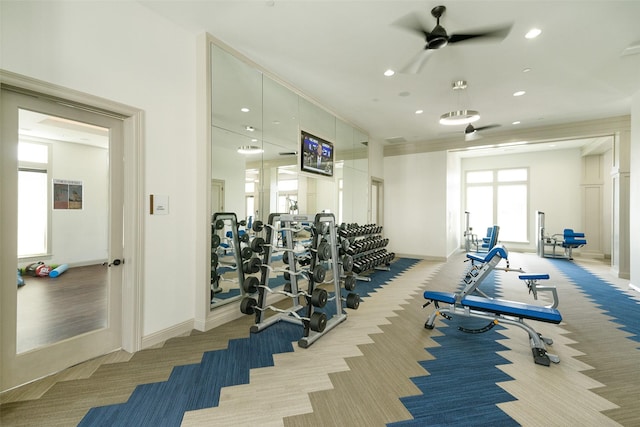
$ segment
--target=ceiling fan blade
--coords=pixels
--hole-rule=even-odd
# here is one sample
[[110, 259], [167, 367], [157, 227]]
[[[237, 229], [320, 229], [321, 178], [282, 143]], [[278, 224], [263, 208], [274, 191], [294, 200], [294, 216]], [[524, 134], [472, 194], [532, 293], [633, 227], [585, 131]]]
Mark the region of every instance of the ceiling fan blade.
[[510, 32], [512, 25], [507, 26], [498, 28], [481, 32], [470, 34], [452, 34], [449, 38], [448, 44], [456, 43], [469, 40], [476, 38], [492, 38], [503, 39], [507, 37]]
[[425, 27], [421, 21], [418, 14], [414, 12], [400, 18], [391, 24], [392, 25], [411, 32], [418, 34], [425, 39], [430, 33]]
[[411, 61], [400, 70], [400, 73], [409, 74], [417, 74], [421, 71], [431, 54], [433, 50], [431, 49], [424, 49], [417, 54]]
[[496, 124], [490, 124], [492, 125], [488, 125], [480, 127], [476, 127], [475, 130], [478, 131], [485, 130], [493, 128], [499, 127], [502, 125]]

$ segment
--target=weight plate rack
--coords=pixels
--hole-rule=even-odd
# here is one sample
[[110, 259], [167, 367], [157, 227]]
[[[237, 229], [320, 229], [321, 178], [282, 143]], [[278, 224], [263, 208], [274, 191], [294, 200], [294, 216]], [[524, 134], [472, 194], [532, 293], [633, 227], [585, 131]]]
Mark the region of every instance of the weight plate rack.
[[348, 224], [342, 223], [338, 230], [338, 233], [341, 241], [340, 246], [345, 255], [351, 257], [351, 267], [354, 273], [350, 274], [344, 268], [345, 279], [350, 276], [354, 276], [356, 280], [365, 281], [371, 281], [370, 277], [360, 275], [363, 273], [375, 270], [389, 270], [389, 264], [395, 258], [395, 254], [386, 250], [388, 240], [382, 237], [383, 227], [375, 224], [357, 225], [359, 224]]
[[[235, 213], [223, 212], [217, 212], [212, 215], [211, 226], [211, 299], [210, 303], [212, 308], [221, 304], [225, 303], [225, 300], [216, 298], [216, 294], [220, 293], [222, 290], [218, 283], [222, 280], [232, 280], [230, 279], [224, 279], [218, 267], [226, 267], [234, 270], [238, 270], [238, 279], [241, 284], [244, 280], [244, 272], [237, 267], [242, 265], [241, 250], [241, 242], [239, 229], [239, 225], [246, 224], [244, 220], [239, 222]], [[233, 252], [234, 264], [230, 265], [222, 265], [220, 262], [220, 255], [228, 249]], [[230, 235], [222, 236], [218, 233], [223, 233], [230, 228]], [[225, 239], [230, 239], [230, 244], [223, 243]]]
[[[306, 348], [347, 318], [343, 303], [349, 308], [357, 309], [359, 302], [359, 296], [353, 292], [343, 299], [341, 294], [340, 267], [339, 262], [329, 262], [332, 272], [331, 281], [325, 282], [326, 269], [322, 262], [338, 259], [338, 239], [334, 215], [330, 213], [319, 213], [314, 215], [270, 214], [268, 224], [254, 223], [254, 231], [258, 232], [266, 228], [266, 238], [261, 242], [260, 279], [249, 277], [244, 287], [245, 294], [254, 294], [255, 296], [245, 296], [241, 303], [241, 311], [246, 314], [255, 314], [255, 324], [251, 326], [250, 331], [255, 334], [280, 321], [284, 321], [301, 325], [303, 329], [303, 336], [298, 342], [299, 347]], [[304, 223], [312, 230], [312, 241], [308, 250], [307, 267], [298, 266], [297, 257], [301, 254], [295, 252], [294, 233], [302, 229]], [[271, 271], [284, 271], [289, 280], [284, 290], [272, 290], [268, 285]], [[277, 248], [282, 250], [286, 268], [279, 269], [272, 266], [272, 257], [278, 238], [278, 233], [282, 233], [283, 247]], [[291, 307], [286, 309], [276, 308], [268, 304], [268, 298], [271, 293], [285, 295], [291, 299]], [[329, 316], [319, 308], [335, 303], [335, 313]], [[333, 282], [333, 296], [329, 297], [329, 293], [318, 285]], [[307, 279], [307, 287], [303, 291], [301, 282], [303, 277]], [[267, 311], [275, 311], [270, 317], [266, 316]]]

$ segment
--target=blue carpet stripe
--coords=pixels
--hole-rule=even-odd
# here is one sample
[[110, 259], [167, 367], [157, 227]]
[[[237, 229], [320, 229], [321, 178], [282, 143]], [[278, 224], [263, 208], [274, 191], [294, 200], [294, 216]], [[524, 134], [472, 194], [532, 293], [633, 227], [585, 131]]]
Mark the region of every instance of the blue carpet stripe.
[[640, 304], [630, 296], [624, 293], [610, 283], [602, 279], [576, 264], [568, 260], [549, 258], [551, 259], [547, 259], [573, 283], [579, 288], [587, 294], [594, 304], [614, 319], [622, 326], [618, 328], [631, 334], [630, 339], [640, 342]]
[[[444, 334], [433, 339], [441, 346], [425, 349], [436, 359], [419, 362], [430, 375], [411, 378], [423, 394], [401, 398], [401, 401], [414, 418], [410, 420], [386, 424], [391, 427], [420, 426], [469, 426], [473, 425], [514, 426], [520, 425], [500, 409], [496, 404], [516, 400], [513, 396], [495, 384], [514, 379], [495, 366], [512, 363], [497, 353], [509, 349], [496, 341], [505, 338], [497, 332], [504, 327], [499, 325], [484, 333], [471, 335], [457, 330], [458, 325], [473, 329], [485, 326], [489, 321], [482, 319], [463, 318], [455, 316], [450, 320], [445, 320], [444, 325], [437, 329]], [[493, 270], [485, 279], [479, 288], [490, 297], [497, 297], [501, 295], [498, 276]], [[464, 287], [464, 283], [460, 283], [458, 291]]]
[[[248, 338], [230, 340], [227, 349], [205, 352], [200, 363], [175, 367], [167, 381], [137, 386], [126, 403], [91, 408], [79, 424], [84, 427], [93, 426], [137, 426], [172, 427], [180, 425], [186, 411], [218, 406], [222, 387], [249, 383], [250, 369], [273, 366], [273, 354], [293, 352], [293, 343], [302, 337], [303, 332], [301, 327], [287, 322], [279, 322], [255, 334], [250, 334]], [[399, 258], [391, 266], [390, 271], [377, 271], [371, 277], [371, 282], [359, 282], [355, 290], [361, 297], [368, 295], [402, 272], [416, 264], [420, 260]], [[327, 316], [335, 315], [335, 304], [327, 304]], [[348, 293], [343, 290], [343, 297]]]

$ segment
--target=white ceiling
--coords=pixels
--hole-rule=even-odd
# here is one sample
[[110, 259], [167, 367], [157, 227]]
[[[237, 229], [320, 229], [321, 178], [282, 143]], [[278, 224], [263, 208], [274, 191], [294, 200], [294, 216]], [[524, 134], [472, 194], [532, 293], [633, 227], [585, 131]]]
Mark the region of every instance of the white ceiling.
[[[631, 96], [640, 90], [640, 0], [593, 1], [589, 0], [554, 1], [526, 0], [483, 1], [319, 0], [212, 0], [208, 1], [172, 0], [142, 0], [141, 4], [194, 34], [207, 32], [323, 105], [330, 107], [333, 113], [368, 132], [371, 139], [391, 144], [441, 142], [448, 139], [463, 142], [463, 126], [441, 126], [438, 117], [448, 111], [466, 108], [478, 110], [482, 116], [475, 127], [496, 124], [501, 126], [481, 132], [488, 140], [495, 141], [515, 130], [629, 114]], [[383, 72], [388, 69], [400, 70], [421, 52], [425, 44], [422, 37], [395, 24], [413, 14], [429, 32], [436, 23], [430, 12], [437, 5], [445, 5], [447, 9], [440, 22], [449, 34], [470, 33], [511, 24], [509, 35], [501, 41], [485, 40], [454, 44], [431, 53], [421, 72], [384, 77]], [[104, 145], [103, 131], [56, 123], [39, 116], [25, 114], [21, 119], [21, 126], [36, 132], [57, 132], [52, 138]], [[562, 148], [598, 144], [598, 140], [563, 141]], [[469, 87], [464, 91], [453, 92], [451, 85], [455, 80], [466, 80]], [[525, 39], [524, 34], [533, 27], [541, 28], [542, 34], [534, 40]], [[500, 148], [503, 153], [515, 150], [514, 145]], [[513, 97], [516, 90], [526, 90], [525, 96]], [[470, 155], [484, 155], [488, 150], [474, 150]], [[551, 149], [548, 144], [539, 144], [535, 149]]]
[[[578, 1], [505, 0], [501, 1], [390, 1], [216, 0], [212, 1], [140, 1], [140, 3], [194, 34], [207, 32], [333, 111], [337, 115], [369, 132], [370, 139], [388, 142], [392, 138], [416, 143], [445, 138], [463, 138], [463, 126], [451, 128], [440, 125], [437, 120], [442, 113], [461, 108], [478, 109], [482, 118], [474, 125], [498, 124], [502, 126], [484, 132], [495, 135], [519, 129], [629, 114], [631, 96], [640, 90], [640, 0]], [[436, 25], [430, 9], [443, 4], [447, 9], [440, 23], [449, 34], [466, 33], [504, 25], [512, 25], [509, 35], [500, 42], [490, 40], [453, 44], [433, 52], [420, 73], [384, 77], [383, 72], [389, 68], [400, 70], [425, 47], [422, 37], [392, 24], [409, 14], [417, 13], [428, 32]], [[451, 89], [452, 82], [461, 79], [468, 81], [468, 88], [460, 96]], [[523, 36], [533, 27], [541, 28], [542, 34], [532, 41]], [[519, 90], [527, 91], [524, 96], [514, 98], [513, 93]], [[420, 108], [424, 114], [414, 114]]]

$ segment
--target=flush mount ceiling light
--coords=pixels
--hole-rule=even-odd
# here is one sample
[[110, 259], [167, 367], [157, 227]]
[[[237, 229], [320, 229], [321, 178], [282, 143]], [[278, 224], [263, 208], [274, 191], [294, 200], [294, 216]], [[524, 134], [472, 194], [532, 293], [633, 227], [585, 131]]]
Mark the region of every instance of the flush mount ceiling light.
[[[457, 109], [459, 110], [450, 111], [440, 116], [439, 123], [443, 125], [459, 125], [472, 123], [480, 119], [479, 111], [466, 109]], [[467, 88], [467, 82], [463, 80], [459, 80], [452, 83], [453, 91], [460, 92]]]
[[262, 153], [263, 151], [260, 147], [256, 146], [241, 146], [237, 149], [237, 153], [246, 155], [257, 154]]

